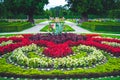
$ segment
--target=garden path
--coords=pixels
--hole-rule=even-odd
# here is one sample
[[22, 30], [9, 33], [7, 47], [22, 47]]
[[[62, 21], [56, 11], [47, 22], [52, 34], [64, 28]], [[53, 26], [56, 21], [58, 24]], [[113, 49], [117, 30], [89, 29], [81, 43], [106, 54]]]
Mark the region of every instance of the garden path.
[[77, 25], [77, 24], [72, 22], [66, 21], [65, 20], [65, 24], [66, 24], [70, 26], [75, 30], [74, 33], [91, 33], [91, 32], [82, 28], [78, 26]]
[[23, 31], [20, 32], [22, 33], [39, 33], [40, 31], [44, 26], [49, 24], [49, 21], [44, 21], [46, 22], [42, 22], [31, 28], [27, 29]]

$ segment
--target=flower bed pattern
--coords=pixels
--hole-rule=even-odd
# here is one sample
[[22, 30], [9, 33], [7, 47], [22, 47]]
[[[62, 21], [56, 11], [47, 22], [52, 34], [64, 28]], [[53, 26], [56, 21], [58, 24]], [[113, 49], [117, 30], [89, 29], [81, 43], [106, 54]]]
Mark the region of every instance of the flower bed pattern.
[[[44, 78], [48, 77], [51, 78], [56, 77], [61, 79], [62, 78], [67, 76], [68, 77], [72, 77], [77, 78], [75, 77], [81, 78], [88, 77], [86, 78], [96, 77], [115, 76], [119, 75], [120, 71], [119, 67], [120, 59], [119, 60], [120, 52], [120, 48], [119, 43], [120, 45], [120, 41], [119, 39], [109, 38], [104, 38], [97, 34], [85, 34], [81, 35], [69, 33], [64, 33], [60, 35], [44, 34], [34, 34], [36, 35], [30, 34], [25, 34], [17, 36], [11, 37], [4, 37], [0, 38], [0, 76], [11, 77], [11, 76], [15, 78], [21, 77], [36, 78]], [[108, 54], [112, 54], [112, 56], [110, 55]]]
[[[73, 47], [74, 49], [78, 51], [78, 53], [74, 53], [74, 55], [73, 55], [61, 58], [54, 58], [46, 57], [42, 57], [44, 55], [39, 51], [41, 51], [39, 47], [36, 46], [38, 45], [33, 44], [31, 45], [15, 49], [12, 53], [10, 57], [9, 56], [9, 61], [12, 62], [16, 63], [22, 66], [24, 66], [36, 68], [69, 68], [84, 67], [88, 67], [94, 65], [98, 63], [102, 63], [106, 61], [106, 58], [105, 57], [100, 50], [97, 50], [96, 48], [83, 45], [81, 45], [77, 47]], [[87, 51], [87, 55], [84, 57], [78, 58], [80, 59], [76, 58], [71, 58], [75, 55], [78, 54], [79, 54], [80, 51], [79, 50], [83, 51]], [[30, 51], [33, 51], [41, 57], [39, 59], [39, 57], [29, 58], [26, 56], [29, 54], [26, 54]]]
[[[18, 64], [22, 66], [37, 68], [47, 68], [45, 67], [52, 68], [70, 68], [83, 67], [87, 67], [95, 65], [99, 63], [102, 63], [106, 61], [106, 59], [103, 53], [108, 52], [112, 54], [117, 57], [119, 57], [120, 55], [120, 48], [119, 46], [115, 47], [111, 45], [102, 43], [102, 41], [105, 41], [119, 43], [120, 41], [120, 40], [116, 39], [106, 38], [99, 38], [95, 37], [100, 35], [97, 34], [94, 34], [80, 35], [69, 33], [64, 33], [60, 35], [45, 34], [41, 34], [31, 35], [32, 34], [23, 35], [20, 37], [14, 37], [4, 38], [0, 38], [0, 44], [5, 46], [0, 46], [0, 53], [1, 55], [9, 52], [11, 53], [11, 56], [8, 58], [9, 62], [13, 62]], [[87, 53], [87, 56], [86, 56], [76, 59], [71, 58], [71, 56], [78, 55], [80, 51], [83, 51]], [[27, 55], [28, 52], [36, 52], [34, 53], [40, 56], [40, 58], [38, 57], [29, 58]], [[41, 52], [41, 47], [45, 47], [44, 48]], [[100, 51], [103, 50], [105, 51]], [[92, 47], [89, 47], [90, 46]]]

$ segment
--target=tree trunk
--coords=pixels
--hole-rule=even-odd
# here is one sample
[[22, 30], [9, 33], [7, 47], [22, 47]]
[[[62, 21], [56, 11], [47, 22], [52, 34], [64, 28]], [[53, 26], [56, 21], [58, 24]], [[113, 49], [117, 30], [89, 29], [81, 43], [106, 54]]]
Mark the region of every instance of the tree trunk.
[[86, 13], [82, 13], [81, 23], [82, 22], [87, 22], [88, 20], [88, 14]]
[[34, 24], [34, 21], [33, 16], [34, 15], [30, 14], [28, 16], [28, 22], [32, 22], [30, 23]]

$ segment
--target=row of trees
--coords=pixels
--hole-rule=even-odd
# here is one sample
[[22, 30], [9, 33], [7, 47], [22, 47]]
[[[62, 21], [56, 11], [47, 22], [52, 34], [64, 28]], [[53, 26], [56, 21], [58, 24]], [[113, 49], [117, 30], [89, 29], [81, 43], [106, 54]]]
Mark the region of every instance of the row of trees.
[[[45, 14], [48, 16], [55, 17], [59, 17], [72, 18], [75, 16], [77, 16], [77, 13], [73, 13], [73, 12], [69, 10], [67, 5], [61, 6], [62, 5], [58, 6], [57, 6], [53, 8], [51, 8], [48, 10], [49, 9], [45, 10]], [[73, 17], [73, 15], [74, 15], [74, 16]]]
[[1, 1], [0, 2], [0, 15], [3, 16], [5, 15], [8, 16], [11, 14], [13, 15], [17, 15], [17, 16], [21, 14], [23, 15], [27, 15], [28, 17], [28, 21], [34, 23], [33, 16], [35, 15], [46, 16], [50, 17], [48, 16], [56, 17], [56, 16], [60, 17], [67, 16], [69, 17], [75, 15], [73, 16], [78, 16], [78, 18], [81, 16], [82, 21], [87, 21], [88, 19], [88, 15], [108, 15], [109, 12], [111, 17], [116, 17], [120, 18], [120, 0], [66, 0], [68, 4], [64, 6], [59, 6], [49, 9], [51, 10], [45, 10], [44, 12], [44, 6], [48, 4], [48, 0], [3, 0]]

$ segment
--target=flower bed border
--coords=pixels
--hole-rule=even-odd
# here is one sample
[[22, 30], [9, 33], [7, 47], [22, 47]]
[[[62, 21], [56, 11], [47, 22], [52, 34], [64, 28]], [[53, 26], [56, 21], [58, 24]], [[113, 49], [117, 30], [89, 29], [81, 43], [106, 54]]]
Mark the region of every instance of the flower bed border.
[[87, 73], [81, 74], [73, 74], [69, 75], [65, 74], [61, 75], [57, 74], [59, 75], [51, 74], [53, 75], [20, 75], [16, 74], [12, 73], [14, 74], [10, 73], [0, 73], [1, 78], [2, 77], [6, 77], [11, 78], [11, 77], [16, 79], [17, 78], [26, 78], [39, 79], [40, 78], [45, 79], [49, 78], [52, 79], [56, 78], [61, 79], [76, 78], [94, 78], [92, 77], [96, 78], [100, 77], [113, 76], [120, 76], [119, 73], [120, 75], [120, 71], [115, 71], [113, 72], [99, 73], [89, 73], [85, 74]]

